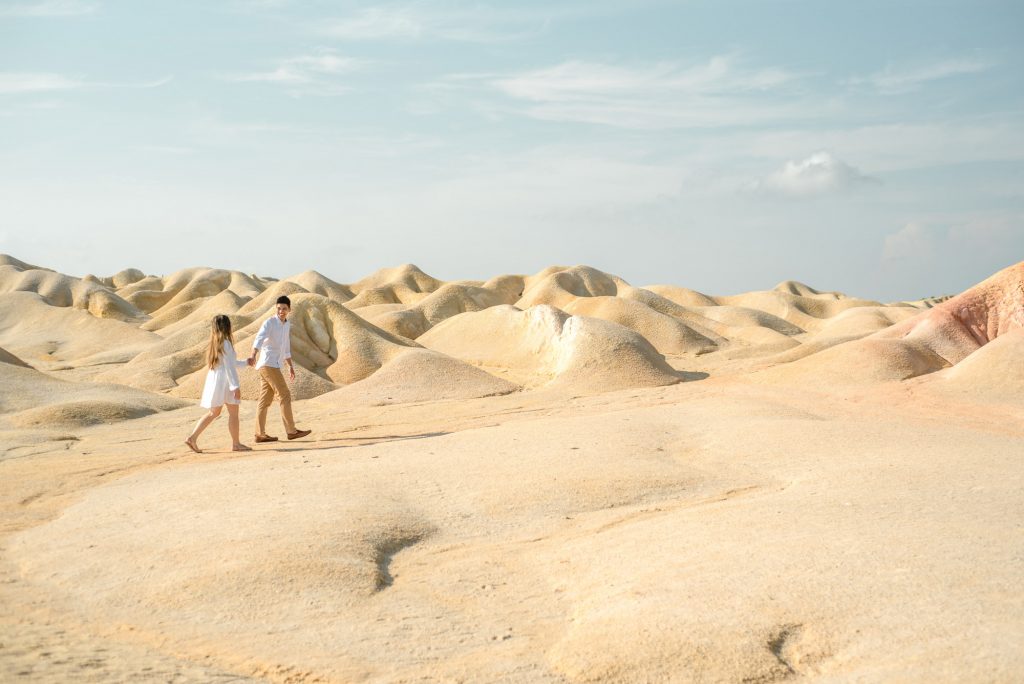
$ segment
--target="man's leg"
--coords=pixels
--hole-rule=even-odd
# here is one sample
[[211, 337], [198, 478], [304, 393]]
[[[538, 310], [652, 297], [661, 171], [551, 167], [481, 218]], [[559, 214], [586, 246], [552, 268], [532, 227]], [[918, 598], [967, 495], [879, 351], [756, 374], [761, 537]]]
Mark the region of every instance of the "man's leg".
[[267, 411], [273, 400], [275, 392], [274, 387], [268, 378], [266, 371], [273, 370], [278, 370], [265, 367], [261, 367], [259, 371], [261, 385], [258, 403], [257, 422], [257, 431], [256, 436], [266, 436], [265, 426], [266, 422]]
[[281, 415], [287, 434], [291, 435], [297, 432], [292, 414], [291, 403], [291, 395], [283, 374], [280, 369], [266, 367], [260, 371], [264, 370], [268, 373], [264, 376], [273, 386], [273, 390], [278, 396], [280, 404]]

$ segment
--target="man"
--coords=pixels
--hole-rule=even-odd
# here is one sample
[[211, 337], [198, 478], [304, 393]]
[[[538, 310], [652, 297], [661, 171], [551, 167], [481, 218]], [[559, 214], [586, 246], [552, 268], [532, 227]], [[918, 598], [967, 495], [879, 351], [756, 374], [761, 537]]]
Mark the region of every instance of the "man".
[[261, 386], [258, 404], [256, 443], [263, 443], [279, 441], [277, 437], [267, 435], [265, 427], [267, 411], [276, 394], [279, 400], [281, 414], [288, 440], [293, 440], [309, 435], [312, 430], [300, 430], [296, 428], [291, 409], [291, 395], [281, 370], [282, 361], [288, 364], [290, 380], [295, 381], [295, 372], [291, 357], [290, 340], [290, 323], [288, 319], [290, 312], [290, 299], [286, 296], [280, 296], [276, 303], [276, 315], [266, 320], [260, 328], [253, 343], [253, 350], [248, 362], [250, 366], [254, 365], [260, 377]]

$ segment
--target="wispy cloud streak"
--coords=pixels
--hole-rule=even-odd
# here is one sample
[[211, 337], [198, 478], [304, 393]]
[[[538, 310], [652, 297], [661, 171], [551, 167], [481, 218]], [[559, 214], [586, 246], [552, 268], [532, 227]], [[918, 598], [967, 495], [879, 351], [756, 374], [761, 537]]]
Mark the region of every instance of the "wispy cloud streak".
[[243, 82], [265, 82], [289, 84], [307, 84], [312, 83], [326, 76], [334, 76], [351, 72], [361, 67], [361, 62], [355, 59], [342, 57], [328, 53], [315, 55], [304, 55], [285, 59], [274, 68], [268, 71], [258, 72], [229, 76], [228, 79]]
[[291, 95], [335, 95], [347, 92], [351, 89], [339, 81], [339, 77], [356, 71], [365, 66], [365, 61], [338, 55], [331, 51], [323, 51], [316, 54], [301, 55], [285, 59], [269, 70], [240, 74], [233, 74], [222, 76], [226, 80], [243, 83], [263, 83], [274, 84], [288, 88]]
[[0, 17], [39, 17], [37, 18], [80, 16], [96, 12], [98, 8], [97, 3], [85, 2], [78, 0], [41, 0], [36, 2], [13, 3], [5, 7], [0, 7]]
[[172, 80], [173, 76], [167, 76], [154, 81], [135, 83], [128, 83], [93, 81], [52, 73], [0, 72], [0, 94], [22, 94], [61, 91], [68, 91], [89, 88], [155, 88], [164, 85]]
[[550, 20], [551, 12], [479, 5], [470, 8], [457, 6], [431, 5], [429, 11], [423, 3], [401, 5], [387, 5], [363, 8], [352, 14], [327, 21], [319, 29], [320, 34], [336, 39], [350, 41], [411, 40], [440, 40], [475, 43], [515, 40], [537, 34], [546, 28]]
[[512, 111], [534, 118], [553, 121], [593, 123], [636, 129], [652, 129], [741, 125], [778, 119], [803, 119], [820, 110], [819, 104], [795, 100], [792, 92], [803, 75], [780, 68], [748, 68], [732, 56], [717, 56], [701, 63], [685, 66], [673, 61], [634, 66], [572, 60], [549, 67], [508, 75], [482, 74], [455, 74], [425, 88], [424, 92], [483, 86], [513, 100]]
[[895, 94], [914, 91], [928, 83], [952, 77], [976, 74], [989, 70], [994, 66], [993, 62], [975, 58], [944, 59], [930, 64], [911, 66], [906, 65], [898, 66], [888, 65], [884, 68], [868, 76], [852, 78], [847, 82], [851, 85], [865, 85], [883, 93]]

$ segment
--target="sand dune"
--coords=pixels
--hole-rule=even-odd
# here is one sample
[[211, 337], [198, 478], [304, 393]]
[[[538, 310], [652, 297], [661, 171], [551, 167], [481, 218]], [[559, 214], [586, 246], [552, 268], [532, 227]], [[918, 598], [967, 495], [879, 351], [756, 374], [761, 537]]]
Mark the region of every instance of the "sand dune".
[[54, 378], [29, 367], [5, 359], [0, 365], [0, 384], [3, 388], [0, 398], [0, 423], [15, 428], [36, 428], [41, 429], [72, 428], [137, 418], [159, 412], [185, 407], [186, 403], [163, 395], [148, 393], [119, 386], [89, 383], [74, 383]]
[[[552, 266], [534, 274], [445, 283], [408, 264], [344, 284], [312, 270], [281, 279], [204, 266], [157, 277], [135, 269], [77, 279], [0, 254], [0, 666], [0, 679], [51, 681], [593, 682], [1018, 681], [1024, 674], [1019, 521], [1023, 519], [1020, 455], [1024, 432], [1024, 262], [954, 297], [884, 304], [787, 280], [768, 290], [721, 296], [667, 284], [642, 288], [588, 266]], [[296, 416], [314, 435], [234, 454], [221, 419], [202, 437], [202, 455], [180, 443], [198, 416], [211, 316], [230, 315], [239, 356], [247, 356], [256, 331], [282, 293], [291, 297]], [[250, 434], [258, 376], [243, 369], [243, 439]]]
[[146, 347], [160, 339], [157, 335], [140, 329], [137, 324], [110, 318], [97, 317], [88, 311], [71, 307], [53, 306], [35, 292], [10, 292], [0, 296], [0, 345], [35, 367], [50, 370], [84, 365], [110, 363], [124, 363]]
[[956, 364], [983, 345], [1012, 330], [1024, 327], [1024, 261], [1005, 269], [966, 291], [923, 312], [917, 316], [876, 334], [879, 338], [911, 341], [921, 343], [941, 356], [951, 364]]
[[118, 294], [146, 313], [152, 313], [158, 309], [168, 305], [172, 306], [195, 298], [215, 295], [225, 290], [229, 290], [242, 297], [254, 297], [264, 289], [265, 284], [261, 279], [234, 271], [206, 268], [188, 268], [176, 272], [166, 277], [149, 276], [134, 281], [117, 290]]
[[955, 366], [931, 379], [929, 387], [983, 400], [1003, 403], [1024, 404], [1024, 332], [1024, 328], [1014, 328], [1000, 335], [995, 339], [973, 352]]
[[109, 318], [126, 321], [135, 321], [142, 317], [142, 312], [132, 305], [100, 284], [42, 269], [30, 266], [15, 259], [8, 258], [0, 267], [0, 294], [16, 292], [34, 292], [47, 304], [58, 307], [71, 307], [88, 311], [92, 315], [99, 318]]
[[449, 283], [439, 287], [410, 307], [397, 309], [389, 307], [382, 310], [386, 305], [378, 305], [377, 311], [367, 313], [365, 306], [359, 314], [383, 329], [409, 339], [415, 339], [440, 322], [460, 313], [480, 310], [502, 304], [511, 304], [514, 300], [500, 290], [455, 283]]
[[345, 303], [355, 296], [349, 287], [339, 284], [316, 271], [309, 270], [295, 276], [285, 278], [285, 280], [296, 284], [308, 292], [321, 295], [339, 303]]
[[375, 304], [394, 303], [413, 304], [441, 286], [441, 282], [426, 274], [413, 264], [407, 264], [396, 268], [381, 269], [349, 286], [356, 296], [346, 304], [352, 309]]
[[673, 354], [702, 353], [712, 351], [718, 346], [712, 339], [698, 332], [681, 320], [657, 311], [646, 304], [639, 301], [608, 296], [579, 298], [565, 306], [564, 310], [569, 314], [605, 320], [630, 329], [644, 337], [662, 354]]
[[420, 338], [422, 345], [486, 369], [501, 372], [513, 382], [530, 386], [569, 384], [582, 389], [657, 386], [679, 382], [679, 377], [650, 343], [638, 334], [622, 326], [598, 319], [569, 315], [551, 306], [539, 305], [523, 311], [507, 304], [450, 318]]
[[655, 285], [643, 288], [682, 306], [690, 307], [709, 306], [715, 306], [716, 303], [714, 299], [702, 293], [686, 288], [676, 286], [664, 285]]
[[788, 366], [778, 366], [759, 375], [762, 380], [792, 380], [818, 378], [841, 384], [857, 384], [893, 380], [903, 380], [931, 373], [959, 363], [999, 336], [1024, 327], [1024, 263], [1003, 270], [963, 293], [907, 318], [908, 312], [900, 307], [888, 307], [883, 314], [874, 306], [858, 317], [862, 325], [872, 324], [876, 326], [892, 317], [904, 319], [864, 337], [833, 346], [812, 355], [802, 357]]
[[325, 395], [318, 400], [325, 405], [343, 406], [350, 405], [376, 406], [399, 403], [453, 400], [495, 396], [511, 393], [521, 388], [517, 385], [496, 377], [484, 371], [445, 355], [425, 349], [409, 349], [396, 357], [371, 376]]
[[519, 308], [524, 309], [541, 304], [545, 304], [561, 308], [579, 297], [615, 296], [621, 287], [628, 287], [627, 283], [620, 278], [586, 266], [577, 266], [565, 269], [558, 267], [548, 269], [525, 281], [525, 289], [520, 300], [515, 304]]

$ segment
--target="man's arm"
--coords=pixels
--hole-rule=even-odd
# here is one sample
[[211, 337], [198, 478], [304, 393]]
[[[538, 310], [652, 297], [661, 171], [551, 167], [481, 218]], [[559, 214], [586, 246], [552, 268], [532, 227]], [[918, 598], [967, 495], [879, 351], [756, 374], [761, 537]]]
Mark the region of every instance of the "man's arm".
[[260, 348], [265, 342], [267, 338], [269, 319], [261, 325], [261, 326], [253, 342], [253, 349], [247, 363], [251, 366], [255, 365], [256, 359]]
[[283, 346], [283, 356], [289, 367], [289, 378], [294, 381], [295, 378], [295, 371], [291, 356], [290, 337], [290, 323], [289, 321], [287, 328]]

